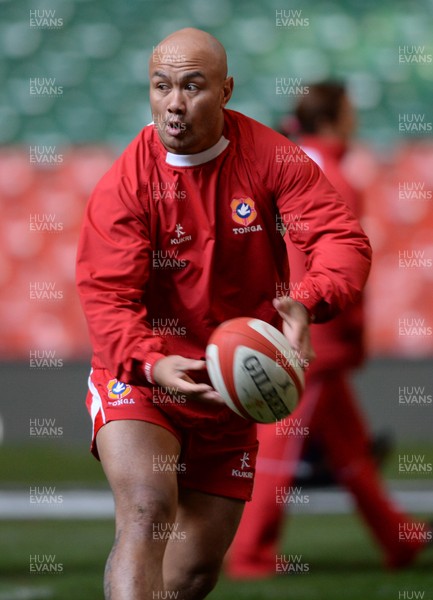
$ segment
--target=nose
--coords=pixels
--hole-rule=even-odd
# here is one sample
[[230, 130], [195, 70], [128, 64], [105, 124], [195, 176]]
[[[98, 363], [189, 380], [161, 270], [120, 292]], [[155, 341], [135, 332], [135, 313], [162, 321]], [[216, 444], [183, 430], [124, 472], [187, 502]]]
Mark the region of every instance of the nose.
[[170, 96], [167, 108], [168, 112], [172, 114], [184, 114], [186, 106], [185, 107], [185, 102], [182, 90], [174, 88], [170, 91]]

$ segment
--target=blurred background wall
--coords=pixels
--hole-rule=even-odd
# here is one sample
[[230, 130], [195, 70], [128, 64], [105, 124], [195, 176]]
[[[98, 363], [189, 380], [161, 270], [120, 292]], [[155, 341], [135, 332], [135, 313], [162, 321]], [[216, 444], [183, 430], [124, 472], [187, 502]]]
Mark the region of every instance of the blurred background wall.
[[61, 430], [61, 441], [83, 443], [91, 431], [83, 404], [90, 351], [86, 328], [74, 287], [74, 260], [78, 231], [85, 203], [95, 183], [127, 144], [151, 118], [148, 102], [147, 62], [154, 45], [174, 29], [194, 25], [215, 34], [227, 48], [230, 73], [235, 77], [235, 92], [229, 106], [276, 128], [301, 94], [307, 94], [309, 84], [331, 77], [346, 80], [359, 118], [359, 138], [347, 160], [347, 174], [365, 196], [364, 225], [374, 248], [374, 264], [367, 290], [367, 338], [370, 360], [356, 379], [365, 408], [374, 427], [392, 430], [399, 439], [431, 439], [433, 381], [432, 370], [433, 342], [433, 76], [433, 2], [349, 0], [339, 2], [267, 0], [133, 0], [123, 1], [83, 0], [1, 0], [0, 5], [0, 322], [0, 368], [3, 391], [1, 409], [4, 442], [30, 441], [35, 420]]

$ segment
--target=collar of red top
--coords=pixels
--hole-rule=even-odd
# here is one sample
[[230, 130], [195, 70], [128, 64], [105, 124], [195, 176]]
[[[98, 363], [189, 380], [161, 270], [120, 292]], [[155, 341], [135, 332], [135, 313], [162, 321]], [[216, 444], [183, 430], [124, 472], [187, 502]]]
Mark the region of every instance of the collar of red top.
[[209, 148], [201, 152], [193, 154], [175, 154], [167, 151], [166, 159], [166, 163], [175, 167], [187, 167], [196, 166], [211, 161], [222, 153], [226, 149], [230, 142], [230, 141], [223, 136], [222, 135], [217, 143]]

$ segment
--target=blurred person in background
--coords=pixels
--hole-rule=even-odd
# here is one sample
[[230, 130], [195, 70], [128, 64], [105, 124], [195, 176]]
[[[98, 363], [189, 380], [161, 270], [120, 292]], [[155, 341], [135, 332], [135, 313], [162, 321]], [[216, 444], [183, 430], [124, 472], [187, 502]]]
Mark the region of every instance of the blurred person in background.
[[[425, 524], [424, 536], [401, 536], [400, 531], [410, 530], [411, 519], [392, 502], [379, 477], [377, 465], [371, 451], [370, 437], [350, 381], [350, 371], [363, 363], [365, 356], [363, 337], [363, 305], [361, 299], [332, 320], [322, 324], [311, 325], [312, 344], [317, 356], [306, 372], [306, 388], [296, 415], [296, 420], [288, 418], [278, 432], [275, 425], [258, 425], [259, 451], [256, 468], [256, 477], [253, 501], [246, 506], [237, 534], [226, 559], [226, 573], [233, 578], [244, 579], [268, 577], [275, 574], [276, 555], [281, 551], [279, 545], [285, 518], [285, 507], [291, 505], [281, 500], [285, 492], [292, 493], [298, 464], [305, 447], [314, 447], [323, 454], [335, 480], [350, 492], [360, 513], [383, 552], [386, 566], [398, 568], [410, 565], [432, 535]], [[283, 121], [282, 132], [292, 138], [298, 133], [300, 146], [319, 166], [359, 219], [362, 211], [360, 196], [345, 177], [342, 164], [356, 127], [356, 115], [344, 85], [336, 82], [325, 82], [309, 86], [309, 94], [302, 96], [295, 109], [295, 117], [288, 117]], [[286, 235], [292, 283], [300, 282], [308, 264], [308, 257], [297, 249]], [[300, 424], [302, 431], [299, 436], [296, 431]], [[292, 434], [283, 434], [291, 430]]]

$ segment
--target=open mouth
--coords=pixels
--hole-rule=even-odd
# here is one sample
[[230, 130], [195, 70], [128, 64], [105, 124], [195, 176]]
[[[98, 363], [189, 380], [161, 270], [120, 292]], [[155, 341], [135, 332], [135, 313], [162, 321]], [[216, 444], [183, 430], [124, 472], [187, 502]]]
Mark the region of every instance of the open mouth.
[[176, 121], [167, 121], [166, 124], [166, 129], [169, 134], [174, 136], [178, 136], [186, 130], [186, 125], [184, 122]]

